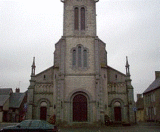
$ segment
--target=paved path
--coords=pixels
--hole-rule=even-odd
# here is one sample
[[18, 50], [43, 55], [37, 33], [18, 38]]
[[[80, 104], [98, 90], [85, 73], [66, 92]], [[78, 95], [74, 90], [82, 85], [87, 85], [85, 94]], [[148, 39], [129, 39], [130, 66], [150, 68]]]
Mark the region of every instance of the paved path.
[[98, 127], [100, 128], [96, 127], [76, 128], [60, 128], [60, 132], [160, 132], [160, 124], [156, 123], [141, 123], [131, 126], [120, 126], [114, 127], [108, 126]]
[[160, 125], [159, 127], [157, 126], [130, 126], [126, 127], [109, 127], [93, 128], [62, 128], [61, 127], [60, 132], [160, 132]]

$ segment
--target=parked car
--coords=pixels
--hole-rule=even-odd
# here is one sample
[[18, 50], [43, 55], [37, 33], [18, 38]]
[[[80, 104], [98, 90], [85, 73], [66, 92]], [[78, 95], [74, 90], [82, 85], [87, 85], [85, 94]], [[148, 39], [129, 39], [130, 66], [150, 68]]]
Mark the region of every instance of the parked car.
[[5, 127], [4, 128], [0, 130], [0, 132], [58, 132], [58, 129], [56, 125], [53, 125], [51, 124], [46, 121], [40, 120], [25, 120], [15, 126], [11, 126]]

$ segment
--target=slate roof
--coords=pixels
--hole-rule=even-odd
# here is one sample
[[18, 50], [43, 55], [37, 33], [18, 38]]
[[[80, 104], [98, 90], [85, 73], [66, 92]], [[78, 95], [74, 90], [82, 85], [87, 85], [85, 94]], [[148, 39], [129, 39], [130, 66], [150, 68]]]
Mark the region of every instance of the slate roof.
[[10, 96], [8, 95], [0, 95], [0, 106], [3, 106], [7, 100], [8, 100]]
[[9, 100], [9, 107], [12, 108], [19, 108], [25, 96], [25, 93], [12, 93]]
[[10, 95], [8, 94], [13, 93], [12, 88], [0, 88], [0, 95]]
[[158, 88], [160, 88], [160, 78], [158, 78], [154, 81], [153, 82], [144, 92], [144, 94], [154, 90]]

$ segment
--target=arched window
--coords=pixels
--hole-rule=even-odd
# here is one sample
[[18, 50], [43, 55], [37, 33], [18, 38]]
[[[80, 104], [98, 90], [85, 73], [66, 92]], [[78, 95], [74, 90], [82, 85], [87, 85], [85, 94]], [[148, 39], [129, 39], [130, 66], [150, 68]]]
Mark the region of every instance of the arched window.
[[76, 66], [76, 50], [74, 48], [73, 53], [73, 61], [72, 62], [73, 66]]
[[83, 68], [81, 69], [86, 68], [88, 67], [88, 52], [87, 48], [83, 47], [83, 45], [79, 45], [81, 44], [78, 45], [71, 50], [72, 56], [72, 64], [73, 68]]
[[77, 6], [74, 10], [74, 22], [75, 30], [78, 30], [79, 28], [79, 10]]
[[87, 67], [87, 52], [86, 48], [83, 52], [83, 66], [86, 67]]
[[85, 30], [85, 8], [83, 6], [81, 9], [81, 30]]
[[80, 8], [76, 7], [74, 9], [74, 29], [77, 30], [85, 30], [85, 16], [86, 12], [85, 14], [85, 8], [83, 7]]
[[81, 62], [82, 64], [81, 53], [81, 46], [78, 46], [78, 67], [81, 67], [82, 66]]

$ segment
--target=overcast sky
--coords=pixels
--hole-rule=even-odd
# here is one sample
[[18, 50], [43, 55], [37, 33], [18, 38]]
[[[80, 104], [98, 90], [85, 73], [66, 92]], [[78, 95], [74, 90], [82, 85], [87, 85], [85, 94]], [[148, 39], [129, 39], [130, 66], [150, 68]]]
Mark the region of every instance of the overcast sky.
[[[63, 34], [63, 3], [58, 0], [0, 0], [0, 88], [12, 88], [14, 89], [19, 86], [22, 92], [26, 91], [29, 85], [29, 83], [33, 58], [35, 55], [36, 61], [36, 73], [38, 73], [53, 65], [53, 53], [55, 49], [55, 43], [60, 39]], [[130, 67], [131, 77], [135, 95], [138, 93], [143, 93], [146, 88], [155, 80], [155, 71], [160, 71], [160, 0], [100, 0], [97, 4], [97, 34], [100, 39], [106, 43], [106, 49], [108, 53], [108, 65], [118, 70], [123, 73], [125, 73], [126, 56], [128, 56]]]

